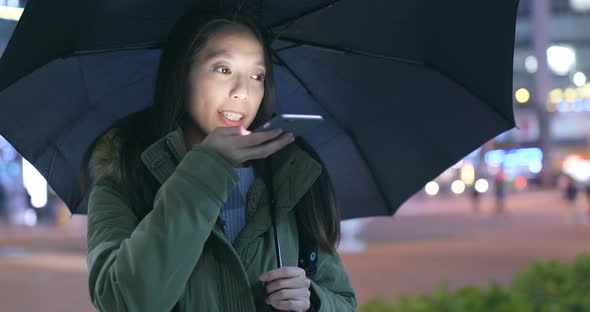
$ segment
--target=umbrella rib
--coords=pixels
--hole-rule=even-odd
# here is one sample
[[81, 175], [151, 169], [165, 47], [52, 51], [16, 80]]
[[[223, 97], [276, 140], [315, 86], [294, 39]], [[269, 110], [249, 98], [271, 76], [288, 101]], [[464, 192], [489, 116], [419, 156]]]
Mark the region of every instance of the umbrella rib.
[[286, 26], [286, 28], [282, 30], [281, 31], [285, 30], [293, 24], [308, 15], [321, 11], [334, 5], [338, 2], [342, 1], [340, 0], [336, 0], [320, 6], [314, 7], [300, 14], [281, 21], [269, 26], [269, 28], [276, 28], [282, 26]]
[[[68, 121], [63, 128], [57, 131], [50, 137], [55, 138], [59, 138], [65, 133], [76, 125], [76, 121], [79, 121], [82, 116], [88, 114], [88, 110], [82, 110], [76, 113], [74, 117], [69, 120]], [[82, 81], [81, 83], [84, 87], [84, 93], [86, 96], [87, 103], [91, 101], [88, 97], [89, 92], [86, 86], [86, 80], [82, 68], [79, 58], [76, 61], [80, 77]], [[37, 150], [42, 151], [46, 149], [50, 146], [54, 144], [50, 140], [41, 148]], [[41, 151], [37, 154], [33, 155], [34, 162], [41, 156]]]
[[71, 56], [81, 56], [85, 55], [102, 53], [115, 52], [130, 50], [149, 49], [156, 49], [161, 48], [162, 44], [155, 42], [150, 42], [146, 43], [133, 44], [128, 46], [125, 46], [106, 48], [89, 50], [75, 51], [72, 52]]
[[275, 49], [274, 50], [275, 52], [279, 52], [290, 49], [295, 47], [299, 47], [301, 45], [297, 44], [293, 44], [283, 47]]
[[343, 47], [339, 47], [327, 45], [309, 41], [305, 41], [293, 38], [286, 37], [282, 37], [278, 40], [287, 41], [293, 43], [293, 45], [287, 46], [276, 50], [281, 51], [289, 49], [296, 47], [302, 46], [344, 54], [348, 54], [374, 58], [400, 62], [423, 66], [426, 64], [421, 61], [412, 60], [398, 57], [389, 56], [381, 54], [366, 51]]
[[[382, 55], [365, 51], [351, 49], [349, 48], [335, 47], [311, 42], [307, 42], [291, 38], [281, 38], [280, 40], [291, 42], [294, 44], [274, 50], [276, 51], [284, 51], [296, 47], [303, 46], [332, 52], [362, 56], [392, 61], [396, 61], [421, 66], [427, 67], [433, 71], [445, 77], [457, 85], [464, 89], [470, 94], [483, 103], [487, 102], [467, 87], [451, 77], [443, 73], [435, 67], [431, 65], [427, 66], [424, 62], [405, 59], [401, 58]], [[491, 105], [484, 105], [497, 114], [511, 125], [515, 125], [513, 121]]]
[[[75, 56], [79, 55], [83, 55], [100, 53], [117, 51], [126, 50], [145, 49], [156, 48], [161, 48], [163, 44], [156, 42], [149, 42], [145, 43], [139, 43], [126, 46], [114, 47], [100, 49], [96, 49], [79, 51], [73, 51], [71, 55]], [[300, 14], [282, 21], [276, 23], [268, 27], [271, 28], [276, 28], [282, 26], [287, 27], [283, 29], [276, 35], [278, 36], [296, 22], [308, 15], [321, 11], [332, 6], [342, 0], [336, 0], [321, 6], [315, 7]]]
[[428, 67], [434, 72], [435, 72], [449, 80], [456, 85], [457, 85], [464, 89], [468, 93], [482, 103], [492, 111], [499, 116], [511, 126], [515, 126], [520, 129], [515, 123], [515, 122], [501, 112], [493, 105], [489, 105], [486, 100], [485, 100], [480, 96], [474, 92], [473, 92], [467, 87], [450, 76], [445, 74], [437, 68], [433, 66]]
[[277, 54], [273, 52], [274, 55], [279, 62], [279, 64], [285, 68], [296, 80], [303, 87], [307, 93], [328, 115], [346, 135], [350, 138], [353, 145], [357, 151], [360, 157], [365, 164], [367, 168], [369, 174], [375, 183], [377, 189], [387, 208], [390, 213], [394, 210], [389, 201], [384, 190], [378, 182], [377, 178], [375, 174], [375, 170], [371, 167], [369, 162], [365, 155], [362, 151], [354, 134], [345, 127], [342, 124], [331, 112], [323, 106], [319, 100], [303, 81], [285, 61]]

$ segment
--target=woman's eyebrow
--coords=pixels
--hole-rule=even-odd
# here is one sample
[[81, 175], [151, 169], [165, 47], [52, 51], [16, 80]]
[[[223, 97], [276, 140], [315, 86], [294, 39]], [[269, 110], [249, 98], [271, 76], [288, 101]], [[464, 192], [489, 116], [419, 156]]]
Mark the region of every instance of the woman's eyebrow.
[[[231, 53], [226, 50], [215, 50], [213, 51], [208, 53], [205, 58], [205, 62], [218, 58], [225, 58], [230, 60], [234, 60], [235, 58]], [[265, 62], [261, 60], [262, 61], [258, 61], [255, 65], [258, 66], [265, 67]]]

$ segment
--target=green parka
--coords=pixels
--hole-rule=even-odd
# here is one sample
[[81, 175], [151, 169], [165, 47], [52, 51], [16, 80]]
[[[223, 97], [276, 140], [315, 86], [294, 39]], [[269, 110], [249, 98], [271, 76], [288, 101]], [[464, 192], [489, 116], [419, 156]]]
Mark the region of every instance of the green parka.
[[[101, 311], [122, 311], [154, 312], [170, 311], [178, 301], [180, 311], [269, 311], [270, 306], [265, 303], [266, 291], [258, 276], [275, 268], [274, 236], [272, 229], [270, 209], [265, 185], [260, 177], [256, 177], [247, 195], [246, 224], [232, 245], [225, 236], [219, 215], [221, 208], [238, 181], [238, 177], [229, 163], [216, 152], [198, 145], [187, 151], [181, 130], [177, 130], [158, 140], [141, 154], [142, 161], [161, 184], [149, 213], [141, 220], [131, 209], [125, 194], [120, 191], [120, 171], [118, 167], [117, 140], [111, 132], [102, 138], [91, 158], [91, 171], [95, 179], [88, 206], [87, 264], [89, 272], [89, 291], [93, 304]], [[273, 171], [283, 262], [285, 266], [297, 266], [299, 245], [294, 206], [319, 176], [322, 169], [321, 165], [293, 143], [276, 153], [276, 164]], [[355, 311], [356, 297], [339, 257], [320, 250], [316, 278], [311, 287], [312, 311]]]

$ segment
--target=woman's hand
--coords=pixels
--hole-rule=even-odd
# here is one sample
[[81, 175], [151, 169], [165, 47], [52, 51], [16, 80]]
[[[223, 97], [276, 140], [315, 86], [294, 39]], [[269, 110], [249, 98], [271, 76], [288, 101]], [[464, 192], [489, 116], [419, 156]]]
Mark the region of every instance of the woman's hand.
[[231, 165], [235, 167], [251, 159], [261, 159], [273, 154], [294, 140], [292, 133], [284, 134], [275, 140], [271, 140], [276, 138], [282, 133], [281, 129], [252, 133], [240, 126], [235, 127], [218, 127], [207, 136], [200, 145], [209, 148], [217, 152], [228, 161]]
[[306, 277], [305, 270], [298, 267], [283, 267], [265, 273], [260, 276], [260, 280], [267, 283], [266, 290], [269, 295], [266, 300], [266, 303], [271, 305], [278, 310], [297, 311], [297, 312], [310, 310], [310, 289], [311, 281]]

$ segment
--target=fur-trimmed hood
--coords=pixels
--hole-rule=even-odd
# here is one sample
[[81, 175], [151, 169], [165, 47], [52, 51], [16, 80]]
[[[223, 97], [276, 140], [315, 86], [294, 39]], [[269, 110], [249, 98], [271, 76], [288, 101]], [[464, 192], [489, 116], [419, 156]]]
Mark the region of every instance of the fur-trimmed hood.
[[97, 142], [91, 155], [89, 162], [89, 167], [90, 175], [93, 179], [97, 179], [103, 176], [115, 177], [119, 182], [121, 179], [120, 152], [120, 146], [121, 142], [116, 128], [112, 128], [103, 135]]

